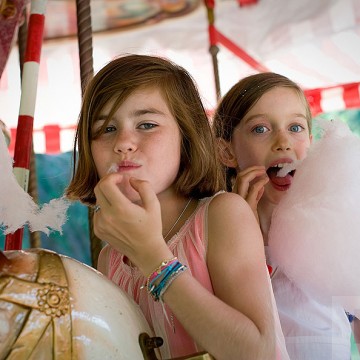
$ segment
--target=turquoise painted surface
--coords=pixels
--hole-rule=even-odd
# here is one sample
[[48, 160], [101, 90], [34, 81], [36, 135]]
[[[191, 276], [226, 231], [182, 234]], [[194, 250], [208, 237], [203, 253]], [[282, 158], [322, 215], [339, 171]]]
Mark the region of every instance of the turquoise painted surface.
[[[48, 235], [41, 233], [41, 247], [55, 251], [61, 254], [69, 256], [86, 264], [91, 265], [88, 217], [88, 209], [78, 202], [74, 202], [68, 209], [67, 214], [68, 219], [62, 229], [62, 235], [58, 232], [53, 232]], [[36, 154], [36, 164], [38, 187], [39, 204], [47, 203], [51, 200], [62, 196], [71, 176], [72, 170], [72, 156], [71, 152], [54, 155]], [[29, 248], [29, 232], [27, 227], [24, 227], [23, 249]], [[5, 236], [0, 229], [0, 248], [4, 249]]]

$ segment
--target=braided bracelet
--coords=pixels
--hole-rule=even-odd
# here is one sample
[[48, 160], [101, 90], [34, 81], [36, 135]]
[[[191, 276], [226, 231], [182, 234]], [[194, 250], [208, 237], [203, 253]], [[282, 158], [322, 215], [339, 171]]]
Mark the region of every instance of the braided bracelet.
[[173, 258], [166, 260], [162, 261], [160, 265], [154, 270], [152, 271], [148, 277], [146, 283], [147, 288], [149, 284], [149, 283], [153, 282], [160, 277], [163, 271], [169, 266], [177, 261], [177, 257], [173, 257]]
[[173, 281], [183, 272], [188, 269], [186, 265], [181, 265], [177, 270], [172, 272], [160, 291], [158, 296], [161, 302], [164, 294]]
[[176, 257], [172, 259], [163, 261], [155, 270], [155, 271], [150, 274], [147, 279], [146, 286], [149, 294], [153, 297], [155, 301], [159, 301], [166, 290], [179, 274], [188, 268], [186, 266], [181, 264]]

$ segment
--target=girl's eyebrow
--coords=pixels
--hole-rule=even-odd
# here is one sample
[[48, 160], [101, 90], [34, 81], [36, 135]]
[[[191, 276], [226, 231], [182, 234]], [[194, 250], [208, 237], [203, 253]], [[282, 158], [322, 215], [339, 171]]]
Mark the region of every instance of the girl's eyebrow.
[[[152, 107], [148, 108], [135, 110], [131, 113], [131, 116], [136, 117], [138, 117], [149, 114], [161, 115], [163, 116], [167, 115], [164, 112]], [[104, 114], [99, 114], [99, 116], [94, 120], [97, 121], [104, 121], [108, 119], [108, 115]]]
[[108, 118], [107, 115], [101, 114], [94, 120], [94, 122], [98, 121], [102, 121], [107, 119]]
[[258, 118], [262, 118], [266, 117], [266, 116], [265, 112], [264, 114], [260, 113], [261, 114], [255, 114], [248, 117], [245, 117], [243, 121], [245, 122], [243, 123], [246, 123], [252, 121], [254, 119]]
[[161, 115], [165, 115], [165, 113], [155, 108], [151, 107], [149, 108], [135, 110], [133, 113], [133, 116], [138, 117], [144, 115], [150, 114]]
[[[259, 118], [265, 118], [267, 117], [266, 113], [259, 113], [261, 114], [256, 114], [252, 115], [247, 118], [244, 118], [244, 121], [245, 123], [249, 122], [254, 119]], [[292, 116], [299, 117], [303, 118], [303, 119], [307, 120], [306, 115], [299, 113], [293, 113]]]

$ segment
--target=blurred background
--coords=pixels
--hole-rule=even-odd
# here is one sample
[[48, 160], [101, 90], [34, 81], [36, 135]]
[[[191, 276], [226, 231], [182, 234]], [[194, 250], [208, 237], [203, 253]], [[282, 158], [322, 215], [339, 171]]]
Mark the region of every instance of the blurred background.
[[[90, 14], [88, 25], [91, 36], [85, 47], [90, 54], [94, 73], [121, 53], [155, 54], [170, 58], [187, 69], [196, 81], [206, 107], [210, 115], [220, 96], [242, 77], [261, 71], [274, 71], [289, 77], [303, 87], [311, 105], [314, 117], [338, 118], [348, 123], [353, 132], [360, 133], [360, 2], [356, 0], [224, 0], [212, 1], [190, 0], [48, 0], [46, 4], [45, 21], [37, 88], [33, 138], [33, 187], [37, 202], [41, 204], [61, 196], [70, 179], [72, 168], [71, 152], [81, 100], [81, 63], [79, 54], [84, 48], [79, 42], [79, 15], [82, 6], [86, 6]], [[21, 95], [21, 47], [31, 7], [31, 0], [0, 0], [0, 117], [11, 133], [9, 151], [13, 156]], [[39, 234], [41, 246], [75, 258], [87, 264], [92, 264], [89, 242], [88, 209], [80, 204], [73, 204], [68, 211], [68, 220], [61, 233]], [[29, 232], [24, 230], [23, 248], [30, 247]], [[0, 232], [0, 247], [4, 245], [4, 235]]]
[[[80, 53], [85, 52], [91, 65], [87, 72], [95, 72], [116, 56], [125, 53], [160, 55], [169, 58], [187, 69], [197, 83], [205, 105], [210, 115], [221, 96], [242, 77], [261, 71], [274, 71], [289, 77], [304, 89], [311, 105], [314, 118], [339, 119], [347, 123], [356, 134], [360, 133], [360, 0], [204, 0], [48, 0], [46, 4], [45, 21], [37, 88], [30, 176], [30, 194], [39, 205], [61, 196], [70, 179], [73, 165], [71, 153], [82, 94], [84, 63]], [[22, 51], [26, 42], [26, 30], [32, 4], [30, 0], [0, 0], [0, 118], [5, 124], [11, 139], [8, 150], [13, 157], [21, 96]], [[94, 265], [94, 256], [99, 250], [100, 243], [92, 240], [90, 215], [88, 209], [79, 203], [73, 203], [67, 211], [68, 220], [63, 227], [62, 233], [32, 234], [25, 227], [22, 245], [24, 249], [36, 245], [72, 257], [88, 265]], [[0, 246], [4, 249], [5, 237], [0, 228]], [[353, 360], [360, 358], [353, 343]], [[85, 29], [85, 38], [80, 36], [80, 29]], [[80, 17], [84, 12], [89, 15], [85, 20]]]

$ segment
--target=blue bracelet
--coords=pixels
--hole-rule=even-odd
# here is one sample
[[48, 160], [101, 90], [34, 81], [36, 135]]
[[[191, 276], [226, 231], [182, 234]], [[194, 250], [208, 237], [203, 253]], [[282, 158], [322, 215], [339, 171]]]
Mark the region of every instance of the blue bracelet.
[[182, 272], [188, 268], [184, 265], [177, 261], [167, 267], [155, 278], [148, 284], [148, 290], [149, 294], [153, 297], [155, 301], [159, 301], [167, 288], [176, 277]]

